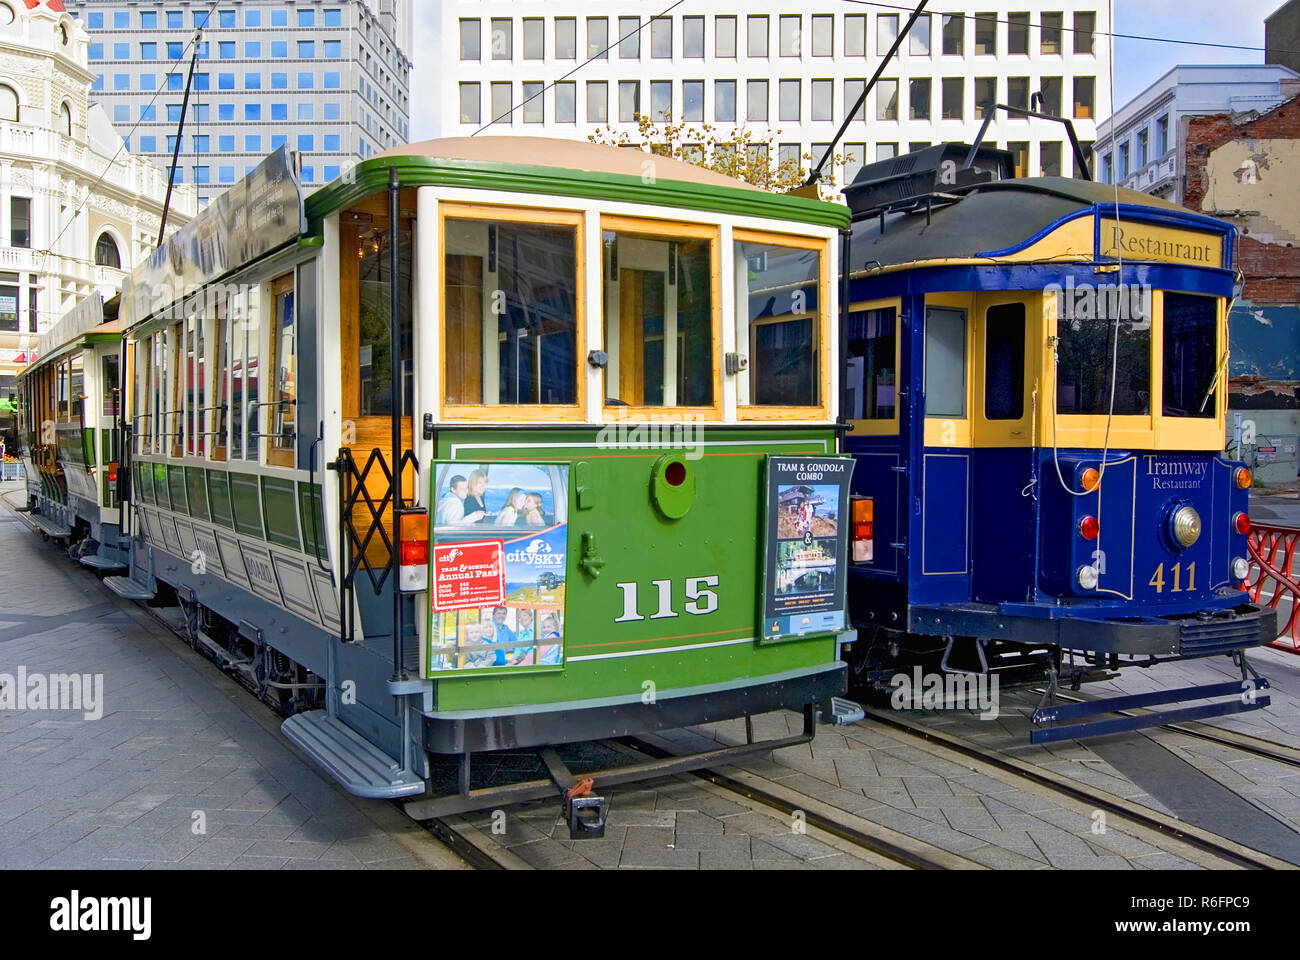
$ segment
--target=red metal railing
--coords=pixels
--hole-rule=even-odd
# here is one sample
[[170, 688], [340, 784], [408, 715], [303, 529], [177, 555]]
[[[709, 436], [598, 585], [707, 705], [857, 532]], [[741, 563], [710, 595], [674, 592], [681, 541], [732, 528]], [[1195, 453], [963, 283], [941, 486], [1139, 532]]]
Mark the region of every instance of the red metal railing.
[[1269, 526], [1256, 523], [1249, 534], [1248, 547], [1252, 564], [1250, 576], [1243, 588], [1255, 603], [1262, 603], [1280, 612], [1278, 638], [1271, 646], [1300, 655], [1300, 583], [1295, 566], [1300, 539], [1300, 530], [1292, 528]]

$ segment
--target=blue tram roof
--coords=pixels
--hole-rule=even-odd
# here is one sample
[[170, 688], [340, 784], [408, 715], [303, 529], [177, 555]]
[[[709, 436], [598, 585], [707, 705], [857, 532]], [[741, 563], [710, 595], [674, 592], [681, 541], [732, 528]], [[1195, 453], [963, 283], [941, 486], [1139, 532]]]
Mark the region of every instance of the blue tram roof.
[[[988, 257], [991, 251], [1003, 251], [1025, 245], [1064, 220], [1096, 207], [1114, 212], [1117, 188], [1111, 184], [1057, 177], [1044, 177], [995, 181], [952, 190], [949, 201], [936, 197], [928, 216], [923, 203], [906, 211], [885, 213], [883, 233], [879, 216], [866, 216], [854, 222], [850, 267], [854, 274], [874, 265], [888, 266], [923, 261]], [[1206, 219], [1176, 204], [1132, 189], [1118, 188], [1119, 207], [1145, 207], [1165, 216], [1176, 214], [1193, 224]]]

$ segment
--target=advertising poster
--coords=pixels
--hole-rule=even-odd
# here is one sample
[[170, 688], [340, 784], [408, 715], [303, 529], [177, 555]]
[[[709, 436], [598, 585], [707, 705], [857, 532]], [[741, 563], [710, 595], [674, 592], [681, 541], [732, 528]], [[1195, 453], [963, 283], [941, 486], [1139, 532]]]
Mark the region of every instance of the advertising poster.
[[430, 564], [430, 621], [427, 675], [431, 678], [456, 673], [509, 672], [558, 669], [563, 663], [567, 545], [568, 466], [546, 464], [437, 462], [433, 471], [433, 541]]
[[776, 642], [843, 630], [846, 624], [846, 593], [850, 490], [853, 461], [849, 458], [823, 457], [769, 457], [767, 464], [767, 512], [761, 642]]

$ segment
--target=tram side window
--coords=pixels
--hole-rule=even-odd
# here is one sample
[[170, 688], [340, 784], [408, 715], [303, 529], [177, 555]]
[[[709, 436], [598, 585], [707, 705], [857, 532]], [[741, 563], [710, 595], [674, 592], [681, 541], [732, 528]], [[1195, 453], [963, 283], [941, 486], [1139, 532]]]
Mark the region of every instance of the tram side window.
[[1112, 377], [1114, 398], [1113, 412], [1117, 415], [1150, 415], [1151, 318], [1149, 297], [1100, 287], [1089, 290], [1064, 291], [1058, 295], [1057, 408], [1059, 414], [1108, 415], [1111, 411]]
[[232, 459], [257, 459], [258, 407], [260, 399], [259, 384], [259, 365], [260, 311], [256, 288], [236, 295], [232, 303], [230, 326], [231, 338], [232, 400], [231, 406], [232, 436], [230, 455]]
[[737, 351], [749, 357], [749, 375], [738, 382], [740, 406], [810, 407], [820, 404], [819, 331], [821, 256], [817, 249], [794, 248], [769, 243], [740, 241], [735, 246], [737, 324]]
[[984, 373], [985, 384], [984, 415], [987, 420], [1020, 420], [1024, 413], [1025, 357], [1025, 337], [1026, 313], [1024, 303], [1011, 303], [992, 306], [986, 312], [985, 360]]
[[927, 417], [964, 419], [966, 415], [966, 315], [965, 310], [946, 308], [929, 308], [926, 313], [925, 352], [925, 404]]
[[272, 392], [265, 403], [269, 413], [269, 440], [268, 463], [280, 466], [292, 466], [294, 462], [296, 410], [296, 319], [294, 277], [291, 273], [277, 279], [272, 286], [272, 299], [274, 310], [271, 345]]
[[1186, 418], [1212, 418], [1216, 416], [1217, 399], [1214, 387], [1218, 370], [1217, 301], [1214, 297], [1165, 292], [1164, 297], [1163, 330], [1163, 393], [1162, 408], [1164, 416]]
[[652, 232], [605, 230], [602, 235], [605, 342], [609, 360], [606, 370], [606, 404], [637, 407], [708, 407], [714, 404], [714, 296], [712, 286], [713, 241], [705, 238], [675, 238]]
[[70, 410], [69, 421], [73, 423], [80, 423], [83, 418], [85, 378], [84, 373], [84, 355], [78, 354], [71, 358], [69, 365], [69, 396]]
[[187, 394], [188, 411], [185, 417], [186, 428], [185, 449], [187, 455], [203, 456], [206, 452], [208, 403], [207, 392], [207, 382], [206, 345], [204, 333], [205, 321], [201, 316], [191, 316], [187, 322], [185, 331]]
[[60, 361], [57, 366], [57, 388], [56, 397], [57, 409], [56, 420], [60, 423], [69, 422], [70, 416], [69, 390], [68, 379], [69, 373], [67, 361]]
[[[392, 385], [391, 302], [391, 229], [386, 221], [376, 221], [372, 228], [358, 235], [358, 263], [359, 395], [357, 412], [360, 417], [389, 416], [393, 409]], [[414, 388], [413, 365], [412, 255], [413, 243], [411, 226], [405, 220], [400, 230], [399, 259], [402, 315], [399, 319], [399, 352], [402, 368], [403, 410], [409, 413], [413, 407]]]
[[226, 302], [218, 302], [214, 322], [214, 354], [213, 385], [215, 396], [211, 413], [212, 459], [222, 461], [228, 460], [227, 430], [230, 414], [230, 392], [227, 374], [229, 370], [229, 326], [226, 316]]
[[578, 226], [448, 218], [445, 223], [446, 288], [444, 302], [446, 403], [451, 406], [540, 405], [560, 406], [577, 404], [577, 314], [580, 295], [577, 279]]
[[166, 408], [167, 415], [164, 420], [167, 444], [172, 458], [180, 458], [183, 454], [185, 437], [188, 432], [184, 421], [186, 378], [185, 323], [173, 324], [167, 331], [167, 360], [169, 368], [170, 399]]
[[897, 310], [893, 307], [881, 309], [854, 312], [849, 314], [848, 354], [846, 372], [849, 386], [848, 417], [855, 420], [891, 420], [897, 414]]

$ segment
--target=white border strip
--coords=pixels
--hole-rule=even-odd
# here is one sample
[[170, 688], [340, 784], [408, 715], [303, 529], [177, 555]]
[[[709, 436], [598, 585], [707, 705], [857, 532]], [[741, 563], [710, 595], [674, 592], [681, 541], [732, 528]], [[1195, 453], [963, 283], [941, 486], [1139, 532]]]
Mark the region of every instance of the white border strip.
[[744, 638], [653, 649], [579, 656], [566, 658], [566, 664], [579, 662], [632, 657], [665, 653], [675, 653], [684, 651], [719, 647], [756, 642], [756, 637]]

